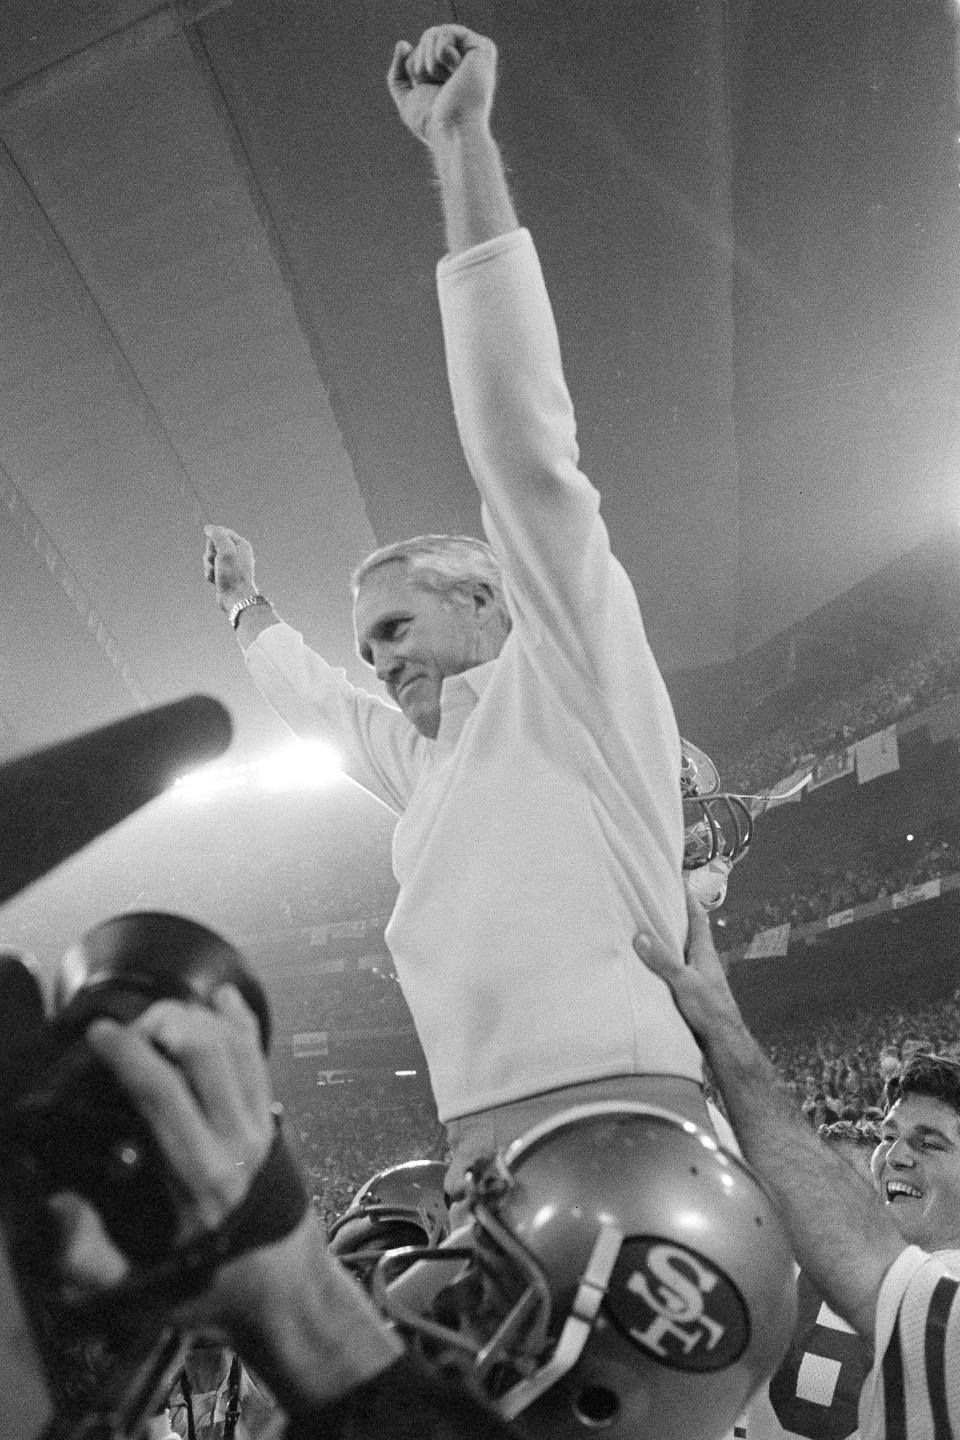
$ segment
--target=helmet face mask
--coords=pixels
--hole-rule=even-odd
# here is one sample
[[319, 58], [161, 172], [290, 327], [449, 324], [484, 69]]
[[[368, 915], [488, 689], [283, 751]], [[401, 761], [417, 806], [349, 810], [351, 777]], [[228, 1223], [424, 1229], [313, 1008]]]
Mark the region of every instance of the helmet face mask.
[[368, 1283], [376, 1264], [384, 1253], [399, 1247], [434, 1247], [449, 1234], [450, 1224], [444, 1191], [445, 1165], [438, 1161], [418, 1160], [396, 1165], [377, 1173], [359, 1189], [347, 1209], [329, 1228], [329, 1250], [364, 1282]]
[[711, 1440], [728, 1432], [753, 1392], [781, 1360], [795, 1325], [793, 1263], [786, 1233], [765, 1192], [746, 1166], [693, 1123], [651, 1106], [607, 1102], [576, 1107], [529, 1131], [504, 1154], [474, 1171], [471, 1222], [433, 1252], [401, 1251], [382, 1260], [374, 1280], [374, 1299], [414, 1338], [423, 1339], [433, 1359], [450, 1357], [496, 1408], [535, 1440], [561, 1440], [602, 1429], [612, 1440]]

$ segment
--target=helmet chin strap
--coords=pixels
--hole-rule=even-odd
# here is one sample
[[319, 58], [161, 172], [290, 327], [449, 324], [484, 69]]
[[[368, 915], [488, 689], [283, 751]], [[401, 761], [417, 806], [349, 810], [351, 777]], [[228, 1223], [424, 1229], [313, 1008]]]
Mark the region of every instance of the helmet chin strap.
[[611, 1221], [602, 1224], [558, 1341], [550, 1360], [530, 1376], [522, 1379], [495, 1402], [495, 1408], [505, 1418], [511, 1421], [576, 1365], [588, 1340], [607, 1289], [624, 1237], [623, 1231]]

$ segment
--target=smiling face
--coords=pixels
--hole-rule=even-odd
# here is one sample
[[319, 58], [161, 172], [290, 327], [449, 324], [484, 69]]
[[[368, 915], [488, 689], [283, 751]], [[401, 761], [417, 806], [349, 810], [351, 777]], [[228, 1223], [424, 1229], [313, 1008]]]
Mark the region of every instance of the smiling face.
[[480, 583], [473, 594], [440, 594], [421, 585], [401, 561], [391, 561], [369, 571], [362, 580], [355, 602], [354, 615], [359, 655], [375, 672], [409, 721], [427, 738], [436, 738], [440, 721], [440, 698], [443, 679], [495, 657], [500, 647], [501, 635], [492, 599]]
[[960, 1117], [950, 1104], [931, 1096], [909, 1092], [893, 1105], [883, 1122], [881, 1142], [874, 1153], [871, 1166], [875, 1185], [889, 1215], [906, 1241], [931, 1251], [960, 1245]]

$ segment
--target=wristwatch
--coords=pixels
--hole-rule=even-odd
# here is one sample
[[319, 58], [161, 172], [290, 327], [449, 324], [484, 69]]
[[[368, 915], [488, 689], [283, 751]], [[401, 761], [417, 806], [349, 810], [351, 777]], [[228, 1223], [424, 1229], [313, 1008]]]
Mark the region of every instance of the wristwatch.
[[228, 612], [228, 620], [234, 631], [238, 628], [240, 616], [247, 608], [261, 604], [270, 607], [271, 603], [265, 596], [257, 592], [235, 603]]

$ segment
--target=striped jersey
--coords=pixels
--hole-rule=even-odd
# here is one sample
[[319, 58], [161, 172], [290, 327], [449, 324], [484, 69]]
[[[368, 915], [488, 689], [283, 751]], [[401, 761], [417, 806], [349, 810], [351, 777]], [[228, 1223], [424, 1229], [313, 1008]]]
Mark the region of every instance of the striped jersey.
[[874, 1361], [872, 1347], [856, 1333], [844, 1319], [831, 1310], [805, 1274], [799, 1274], [797, 1286], [797, 1325], [786, 1356], [777, 1371], [751, 1402], [734, 1440], [855, 1440], [858, 1434], [858, 1410], [861, 1393]]
[[875, 1332], [875, 1362], [862, 1392], [859, 1411], [861, 1440], [960, 1440], [960, 1250], [927, 1253], [911, 1245], [898, 1258], [883, 1281], [878, 1302]]

